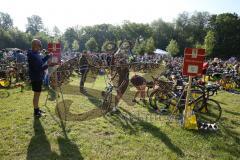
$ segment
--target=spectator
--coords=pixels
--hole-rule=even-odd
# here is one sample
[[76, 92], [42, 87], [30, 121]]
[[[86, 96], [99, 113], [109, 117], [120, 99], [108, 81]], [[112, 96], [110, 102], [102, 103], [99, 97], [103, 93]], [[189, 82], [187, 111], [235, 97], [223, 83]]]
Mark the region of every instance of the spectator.
[[87, 52], [83, 52], [82, 56], [80, 60], [80, 72], [82, 76], [80, 82], [80, 92], [84, 94], [88, 93], [87, 92], [84, 88], [84, 86], [87, 76], [89, 70], [88, 66], [89, 64], [87, 58], [87, 54], [88, 54]]
[[27, 55], [28, 59], [29, 67], [29, 74], [31, 82], [32, 87], [32, 91], [34, 92], [33, 102], [34, 112], [34, 116], [39, 117], [41, 117], [44, 112], [43, 111], [39, 109], [39, 100], [42, 88], [42, 84], [44, 76], [44, 69], [45, 71], [48, 67], [48, 65], [47, 64], [43, 64], [50, 58], [50, 55], [48, 55], [43, 58], [40, 56], [40, 52], [39, 52], [41, 49], [42, 48], [41, 41], [37, 39], [34, 39], [32, 42], [32, 50], [29, 50]]

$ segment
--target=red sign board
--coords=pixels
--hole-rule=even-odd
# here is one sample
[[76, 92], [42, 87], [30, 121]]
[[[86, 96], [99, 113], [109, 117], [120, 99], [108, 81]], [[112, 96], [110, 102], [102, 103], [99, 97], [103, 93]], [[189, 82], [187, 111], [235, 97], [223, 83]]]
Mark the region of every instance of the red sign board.
[[198, 76], [202, 75], [203, 64], [205, 56], [205, 49], [188, 48], [185, 48], [184, 55], [183, 73], [183, 75], [188, 76]]
[[48, 46], [48, 52], [52, 53], [53, 55], [49, 63], [49, 65], [56, 65], [61, 63], [61, 47], [60, 43], [49, 43]]

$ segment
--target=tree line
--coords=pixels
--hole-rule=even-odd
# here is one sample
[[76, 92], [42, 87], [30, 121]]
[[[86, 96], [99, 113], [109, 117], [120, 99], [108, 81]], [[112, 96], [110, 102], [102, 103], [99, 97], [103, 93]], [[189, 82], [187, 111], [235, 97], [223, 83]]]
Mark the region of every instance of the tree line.
[[37, 15], [33, 15], [27, 18], [28, 23], [27, 23], [25, 32], [20, 31], [17, 27], [14, 27], [12, 17], [7, 13], [0, 12], [0, 48], [15, 48], [28, 49], [32, 38], [39, 38], [43, 42], [43, 46], [46, 47], [48, 42], [61, 42], [62, 46], [65, 51], [69, 50], [74, 51], [81, 51], [89, 50], [95, 52], [104, 51], [104, 46], [108, 41], [112, 41], [118, 44], [121, 40], [129, 40], [132, 44], [134, 53], [139, 54], [143, 54], [145, 53], [152, 54], [156, 47], [165, 50], [166, 50], [173, 55], [183, 55], [184, 47], [205, 48], [208, 56], [228, 57], [235, 56], [240, 57], [240, 17], [235, 13], [211, 14], [207, 12], [196, 12], [192, 13], [184, 12], [178, 15], [176, 19], [172, 22], [166, 22], [161, 19], [156, 20], [148, 24], [140, 23], [136, 23], [128, 21], [124, 21], [122, 25], [102, 24], [90, 26], [76, 26], [67, 28], [62, 34], [56, 25], [51, 31], [45, 27], [41, 17]]

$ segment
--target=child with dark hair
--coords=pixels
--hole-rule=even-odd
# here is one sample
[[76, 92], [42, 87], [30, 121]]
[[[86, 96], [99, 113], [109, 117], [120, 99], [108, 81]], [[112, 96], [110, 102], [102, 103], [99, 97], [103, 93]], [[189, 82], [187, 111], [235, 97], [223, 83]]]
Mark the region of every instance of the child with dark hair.
[[137, 91], [135, 94], [134, 98], [133, 98], [132, 102], [136, 102], [138, 101], [136, 99], [139, 94], [140, 94], [140, 98], [141, 96], [140, 100], [142, 100], [145, 105], [147, 101], [145, 99], [146, 92], [145, 90], [147, 86], [146, 87], [147, 82], [145, 78], [141, 76], [137, 75], [135, 75], [130, 79], [132, 80], [130, 80], [134, 87], [136, 87]]

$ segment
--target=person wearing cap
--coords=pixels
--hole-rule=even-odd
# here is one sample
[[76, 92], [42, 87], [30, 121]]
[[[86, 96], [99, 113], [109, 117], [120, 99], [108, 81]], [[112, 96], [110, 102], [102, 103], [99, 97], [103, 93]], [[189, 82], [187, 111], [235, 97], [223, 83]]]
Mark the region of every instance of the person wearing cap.
[[41, 117], [44, 112], [43, 111], [39, 109], [39, 100], [42, 89], [42, 84], [44, 76], [44, 69], [45, 71], [48, 67], [48, 65], [44, 63], [50, 58], [50, 55], [46, 55], [43, 59], [41, 55], [40, 56], [40, 51], [42, 47], [41, 41], [37, 39], [33, 39], [35, 40], [32, 40], [32, 49], [28, 51], [27, 55], [28, 59], [29, 69], [29, 75], [31, 82], [32, 87], [32, 91], [34, 92], [33, 102], [34, 112], [34, 116], [39, 117]]

